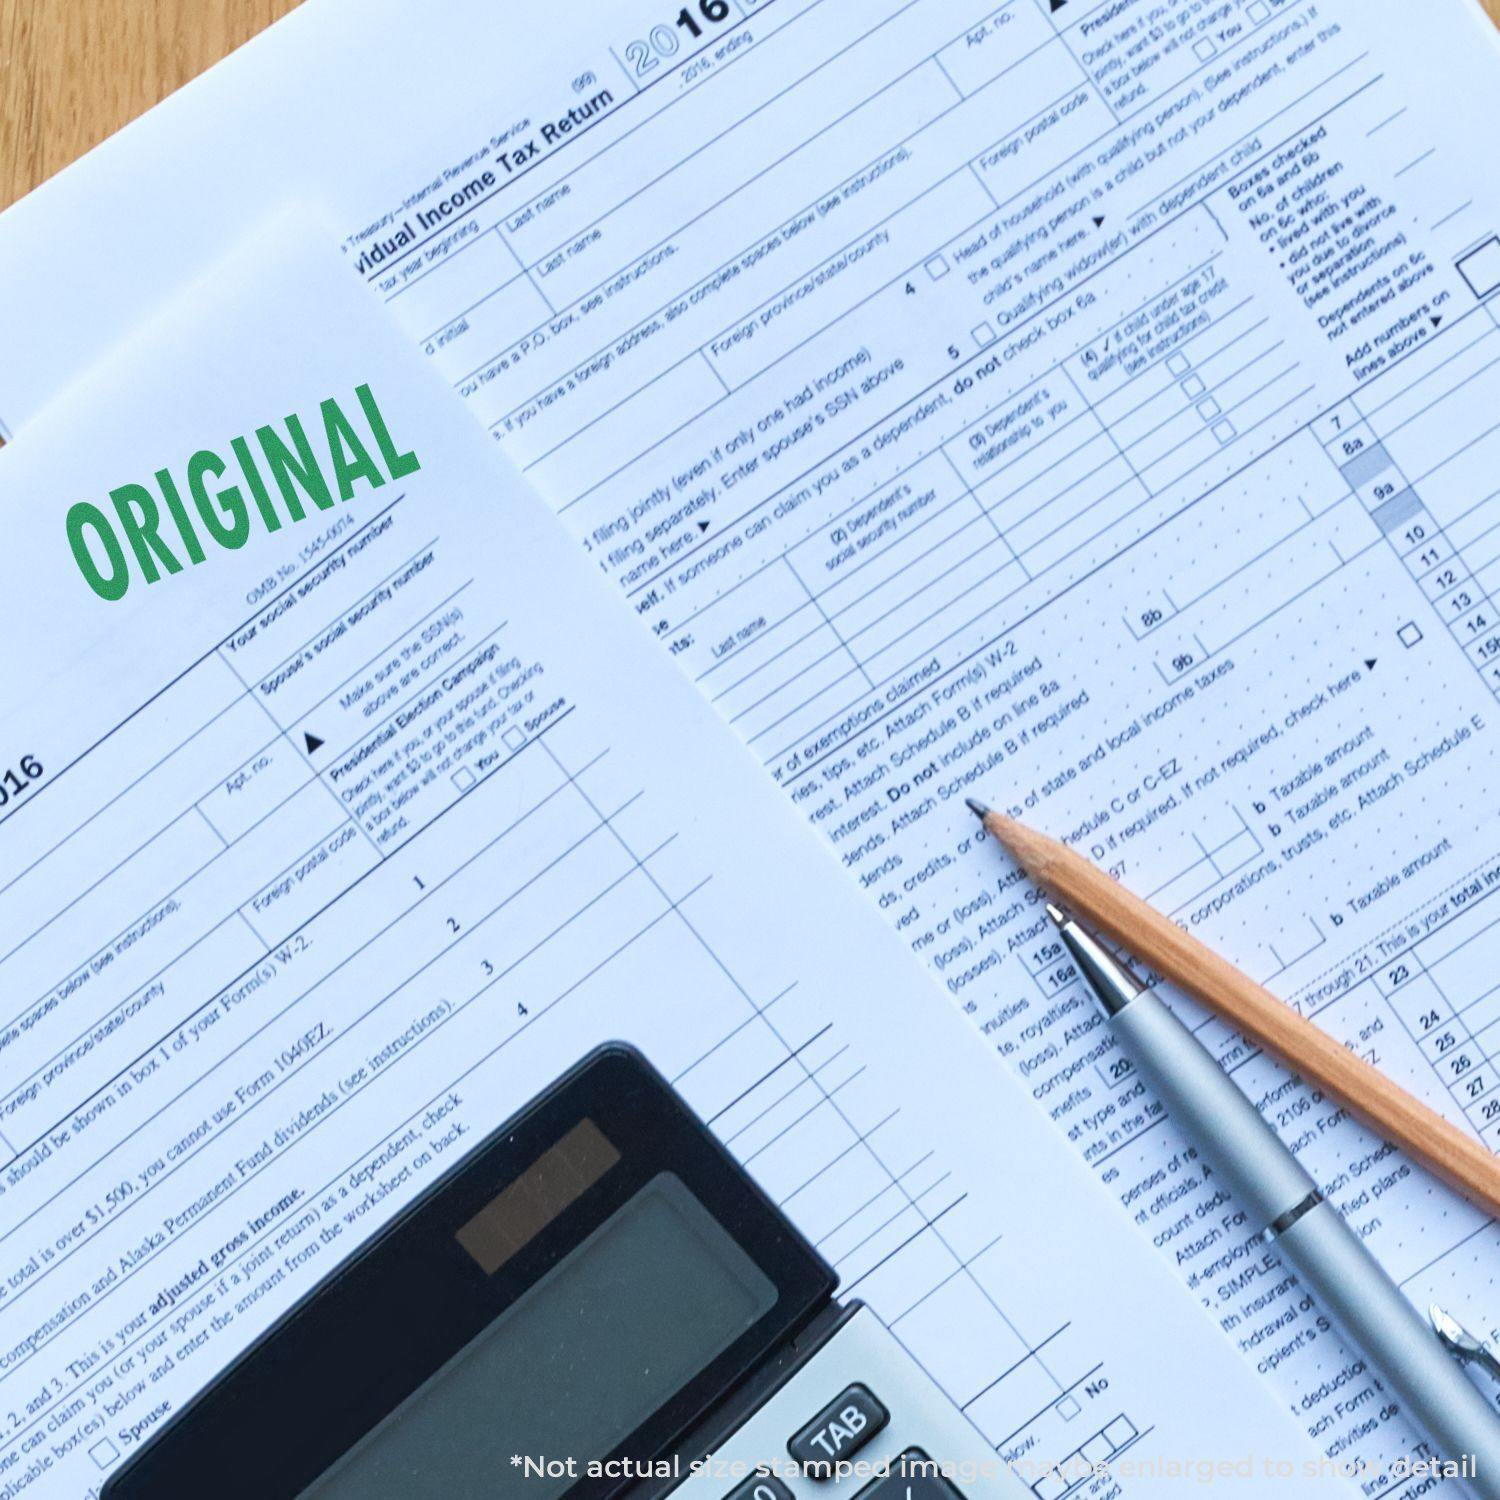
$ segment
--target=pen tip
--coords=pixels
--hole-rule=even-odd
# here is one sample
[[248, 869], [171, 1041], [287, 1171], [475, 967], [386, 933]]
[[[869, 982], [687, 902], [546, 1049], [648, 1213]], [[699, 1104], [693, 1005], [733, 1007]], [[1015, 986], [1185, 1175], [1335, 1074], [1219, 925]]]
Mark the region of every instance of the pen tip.
[[1068, 922], [1069, 918], [1063, 910], [1054, 904], [1049, 902], [1046, 906], [1047, 914], [1054, 924], [1061, 927]]
[[991, 810], [988, 806], [974, 798], [966, 798], [966, 804], [976, 817], [982, 821], [987, 817]]

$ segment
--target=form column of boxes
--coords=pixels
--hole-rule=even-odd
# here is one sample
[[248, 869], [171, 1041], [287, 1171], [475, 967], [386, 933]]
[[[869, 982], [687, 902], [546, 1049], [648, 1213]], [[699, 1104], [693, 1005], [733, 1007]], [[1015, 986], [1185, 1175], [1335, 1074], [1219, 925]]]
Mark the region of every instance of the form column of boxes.
[[1169, 356], [1166, 363], [1168, 371], [1177, 378], [1184, 393], [1194, 404], [1201, 419], [1210, 426], [1214, 436], [1222, 446], [1235, 438], [1237, 431], [1232, 421], [1224, 417], [1221, 405], [1208, 391], [1204, 380], [1193, 371], [1191, 360], [1181, 352]]
[[[1482, 301], [1500, 291], [1500, 237], [1493, 235], [1457, 258], [1455, 265], [1474, 296]], [[1408, 621], [1397, 630], [1398, 639], [1409, 650], [1424, 639], [1422, 629], [1414, 622]], [[1378, 463], [1384, 460], [1384, 448], [1377, 444], [1362, 457], [1363, 464]], [[1377, 521], [1386, 533], [1390, 530], [1377, 513]]]
[[[1454, 587], [1463, 587], [1471, 579], [1461, 554], [1453, 548], [1383, 445], [1351, 402], [1325, 414], [1319, 436], [1332, 462], [1337, 465], [1350, 490], [1360, 499], [1378, 530], [1390, 541], [1414, 578], [1426, 588], [1425, 579], [1440, 567], [1453, 573]], [[1396, 638], [1409, 650], [1424, 641], [1424, 632], [1413, 619], [1399, 625]], [[1436, 561], [1424, 566], [1423, 550], [1435, 546], [1441, 551]], [[1461, 619], [1449, 623], [1461, 645], [1466, 644], [1460, 630]], [[1500, 242], [1497, 242], [1496, 273], [1500, 289]]]

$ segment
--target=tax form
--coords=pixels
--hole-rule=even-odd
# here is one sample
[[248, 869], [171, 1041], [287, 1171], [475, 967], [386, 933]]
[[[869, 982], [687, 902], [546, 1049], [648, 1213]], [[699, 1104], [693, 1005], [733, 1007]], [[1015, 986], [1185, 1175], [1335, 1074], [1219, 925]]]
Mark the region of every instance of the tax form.
[[[0, 619], [33, 647], [4, 665], [6, 796], [0, 811], [0, 1410], [0, 1496], [86, 1496], [204, 1381], [438, 1173], [593, 1045], [616, 1036], [639, 1044], [1005, 1457], [1047, 1496], [1107, 1459], [1117, 1469], [1168, 1459], [1191, 1485], [1198, 1461], [1303, 1463], [1313, 1452], [1052, 1130], [677, 671], [631, 623], [558, 526], [325, 247], [288, 249], [284, 225], [251, 245], [0, 454], [0, 483], [16, 527], [4, 564]], [[370, 391], [416, 470], [110, 604], [84, 587], [62, 533], [63, 510], [277, 412], [310, 412], [363, 386]]]
[[[977, 838], [961, 799], [974, 792], [1074, 842], [1382, 1067], [1493, 1143], [1500, 1121], [1495, 705], [1497, 631], [1500, 195], [1487, 168], [1499, 124], [1493, 30], [1466, 0], [785, 0], [576, 6], [565, 34], [458, 3], [425, 10], [321, 0], [0, 219], [6, 345], [0, 417], [17, 430], [98, 346], [204, 265], [247, 199], [303, 191], [340, 219], [346, 262], [574, 531], [582, 546], [946, 987], [1286, 1408], [1331, 1459], [1385, 1466], [1413, 1443], [1375, 1379], [1244, 1226], [1102, 1031], [1016, 879]], [[1437, 1299], [1496, 1331], [1500, 1253], [1493, 1227], [1213, 1022], [1204, 1033], [1419, 1305]]]

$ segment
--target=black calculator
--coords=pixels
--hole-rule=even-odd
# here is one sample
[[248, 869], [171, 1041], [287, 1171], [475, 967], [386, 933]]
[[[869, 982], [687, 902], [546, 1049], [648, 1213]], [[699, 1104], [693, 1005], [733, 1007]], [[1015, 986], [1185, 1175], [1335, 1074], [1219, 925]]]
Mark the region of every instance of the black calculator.
[[103, 1500], [146, 1500], [205, 1495], [230, 1500], [643, 1500], [672, 1493], [686, 1500], [933, 1500], [1025, 1495], [986, 1441], [864, 1304], [836, 1300], [836, 1274], [637, 1051], [615, 1043], [593, 1052], [488, 1138], [304, 1298], [187, 1405], [104, 1486]]

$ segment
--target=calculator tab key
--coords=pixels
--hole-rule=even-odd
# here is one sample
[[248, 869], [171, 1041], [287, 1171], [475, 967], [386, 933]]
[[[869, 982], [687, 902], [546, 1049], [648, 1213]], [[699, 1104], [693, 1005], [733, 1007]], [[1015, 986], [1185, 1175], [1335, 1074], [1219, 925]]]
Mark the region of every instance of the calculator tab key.
[[938, 1465], [921, 1449], [909, 1448], [891, 1463], [889, 1474], [881, 1476], [858, 1492], [853, 1500], [963, 1500], [961, 1492], [939, 1472]]
[[834, 1464], [851, 1456], [889, 1423], [889, 1412], [864, 1384], [853, 1383], [788, 1441], [788, 1451], [807, 1476], [816, 1479], [832, 1478]]

